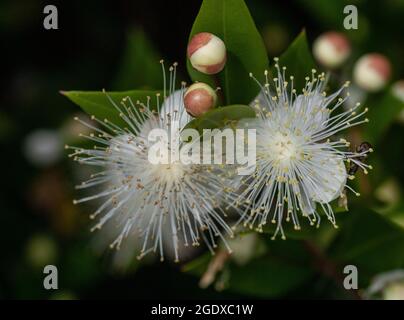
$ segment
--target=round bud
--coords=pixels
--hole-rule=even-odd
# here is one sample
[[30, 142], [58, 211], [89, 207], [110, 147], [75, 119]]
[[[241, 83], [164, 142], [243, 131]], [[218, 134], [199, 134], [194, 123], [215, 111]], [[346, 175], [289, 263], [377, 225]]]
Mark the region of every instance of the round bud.
[[380, 54], [376, 53], [371, 53], [363, 56], [356, 62], [353, 73], [354, 79], [357, 85], [363, 89], [370, 92], [374, 92], [379, 90], [383, 88], [386, 84], [390, 77], [391, 73], [391, 68], [390, 63], [386, 57]]
[[399, 100], [404, 103], [404, 80], [399, 80], [395, 82], [392, 87], [392, 92], [395, 97]]
[[226, 59], [226, 48], [224, 43], [221, 39], [211, 33], [205, 32], [194, 35], [188, 45], [187, 50], [187, 55], [193, 67], [197, 70], [203, 73], [208, 74], [215, 74], [221, 71], [225, 65]]
[[313, 56], [317, 59], [319, 63], [326, 67], [331, 69], [336, 68], [342, 65], [350, 55], [351, 51], [350, 43], [345, 35], [341, 33], [331, 31], [321, 34], [315, 41], [313, 45]]
[[[403, 103], [404, 103], [404, 80], [398, 80], [398, 81], [394, 83], [391, 90], [392, 90], [392, 92], [393, 96]], [[404, 108], [403, 108], [398, 115], [398, 122], [404, 125]]]
[[402, 278], [397, 281], [393, 281], [389, 282], [387, 286], [383, 289], [383, 299], [386, 300], [403, 300], [404, 298], [404, 281]]
[[56, 130], [44, 129], [37, 129], [26, 136], [23, 147], [25, 156], [29, 162], [37, 166], [42, 167], [50, 166], [57, 162], [60, 158], [62, 154], [63, 150], [63, 140], [60, 133]]
[[209, 110], [214, 107], [217, 101], [217, 96], [215, 91], [208, 85], [204, 83], [195, 83], [189, 87], [186, 91], [184, 95], [184, 105], [186, 110], [190, 115], [194, 117], [198, 117]]

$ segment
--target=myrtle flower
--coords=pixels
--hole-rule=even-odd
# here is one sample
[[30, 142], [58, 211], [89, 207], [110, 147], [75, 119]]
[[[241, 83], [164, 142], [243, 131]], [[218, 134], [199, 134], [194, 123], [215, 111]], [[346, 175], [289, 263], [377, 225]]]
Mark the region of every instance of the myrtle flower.
[[168, 86], [166, 91], [166, 73], [162, 62], [164, 82], [163, 104], [158, 94], [156, 98], [157, 111], [151, 109], [153, 99], [149, 97], [145, 103], [138, 101], [134, 102], [128, 97], [123, 99], [120, 106], [109, 97], [110, 101], [120, 114], [126, 125], [121, 127], [107, 120], [102, 121], [93, 116], [92, 119], [99, 124], [100, 129], [90, 124], [82, 122], [97, 133], [83, 136], [97, 143], [94, 149], [88, 149], [66, 146], [74, 151], [71, 155], [75, 160], [82, 164], [100, 167], [100, 171], [88, 180], [79, 185], [78, 189], [101, 187], [92, 195], [73, 202], [80, 203], [92, 200], [103, 199], [101, 205], [90, 217], [99, 219], [93, 229], [101, 229], [104, 225], [108, 225], [108, 231], [116, 229], [116, 238], [109, 246], [119, 248], [122, 242], [129, 238], [133, 240], [133, 235], [137, 235], [141, 246], [139, 258], [152, 251], [158, 251], [162, 261], [164, 257], [164, 248], [169, 247], [173, 248], [175, 261], [179, 261], [179, 252], [183, 246], [198, 246], [202, 239], [212, 252], [216, 246], [215, 237], [225, 238], [232, 235], [232, 230], [223, 219], [224, 212], [218, 205], [222, 191], [220, 177], [212, 172], [212, 167], [195, 164], [185, 164], [170, 156], [169, 162], [155, 164], [149, 161], [148, 155], [151, 148], [148, 136], [152, 129], [166, 129], [170, 137], [167, 147], [167, 152], [177, 144], [181, 149], [184, 145], [179, 136], [171, 133], [184, 127], [190, 119], [184, 108], [183, 96], [185, 89], [184, 82], [179, 90], [175, 90], [176, 74], [176, 63], [170, 68]]
[[241, 219], [245, 226], [256, 227], [257, 231], [263, 232], [263, 226], [269, 222], [277, 225], [273, 238], [279, 233], [285, 238], [282, 223], [291, 221], [297, 231], [301, 228], [300, 216], [307, 218], [311, 225], [319, 225], [321, 218], [319, 213], [323, 212], [333, 225], [337, 226], [334, 214], [330, 202], [340, 196], [346, 188], [358, 195], [347, 183], [347, 179], [354, 176], [347, 171], [345, 163], [349, 166], [355, 165], [366, 173], [371, 167], [361, 161], [371, 149], [360, 152], [349, 152], [350, 143], [342, 137], [334, 140], [332, 137], [353, 126], [368, 122], [363, 116], [368, 110], [358, 111], [360, 104], [347, 111], [342, 110], [342, 105], [349, 96], [339, 97], [350, 83], [347, 83], [336, 92], [328, 95], [324, 92], [326, 80], [324, 74], [317, 75], [314, 69], [311, 77], [306, 77], [306, 83], [300, 95], [293, 86], [293, 75], [288, 82], [285, 78], [285, 66], [281, 70], [277, 63], [278, 76], [270, 83], [267, 70], [265, 74], [266, 80], [262, 85], [252, 74], [251, 77], [261, 86], [261, 92], [253, 104], [257, 111], [257, 118], [240, 122], [239, 127], [256, 129], [256, 168], [253, 174], [242, 179], [240, 191], [232, 205], [237, 207], [244, 206], [245, 212]]

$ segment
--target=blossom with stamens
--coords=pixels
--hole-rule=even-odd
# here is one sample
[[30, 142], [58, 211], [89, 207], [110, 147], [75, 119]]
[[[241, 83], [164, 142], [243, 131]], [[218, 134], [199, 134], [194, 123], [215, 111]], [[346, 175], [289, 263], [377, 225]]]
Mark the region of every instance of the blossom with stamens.
[[[88, 149], [66, 146], [74, 151], [71, 156], [80, 163], [100, 167], [101, 171], [77, 187], [81, 189], [98, 186], [102, 189], [90, 196], [74, 201], [79, 203], [102, 198], [102, 203], [91, 217], [99, 220], [93, 229], [100, 229], [107, 223], [109, 228], [116, 228], [116, 238], [110, 246], [119, 248], [122, 241], [134, 234], [138, 235], [141, 248], [139, 258], [152, 251], [158, 251], [162, 260], [164, 256], [164, 247], [173, 247], [175, 260], [178, 261], [182, 246], [199, 245], [202, 238], [211, 250], [216, 246], [215, 237], [232, 236], [232, 231], [223, 219], [224, 212], [218, 206], [222, 192], [220, 176], [212, 173], [211, 167], [197, 164], [184, 164], [169, 152], [177, 143], [181, 149], [185, 143], [180, 141], [180, 137], [172, 133], [186, 125], [191, 118], [185, 111], [183, 97], [185, 89], [184, 83], [180, 90], [175, 91], [176, 63], [170, 69], [169, 90], [164, 89], [163, 104], [160, 105], [160, 95], [156, 97], [157, 112], [151, 108], [153, 99], [149, 97], [146, 102], [132, 101], [130, 97], [124, 98], [119, 105], [108, 97], [126, 124], [122, 127], [107, 120], [101, 121], [95, 117], [91, 118], [98, 123], [98, 127], [82, 122], [96, 132], [85, 137], [97, 143], [95, 149]], [[149, 161], [149, 152], [151, 148], [149, 133], [154, 129], [164, 129], [170, 137], [167, 148], [169, 163], [153, 163]], [[163, 65], [164, 86], [166, 87], [166, 76]]]
[[257, 112], [257, 117], [239, 122], [239, 128], [256, 128], [256, 144], [257, 155], [255, 172], [251, 176], [243, 177], [241, 191], [230, 206], [243, 206], [246, 210], [240, 221], [244, 221], [244, 226], [255, 227], [259, 232], [263, 232], [263, 226], [270, 222], [276, 225], [273, 239], [279, 232], [284, 239], [283, 222], [292, 222], [296, 230], [301, 229], [300, 216], [309, 219], [311, 225], [319, 225], [322, 211], [335, 227], [336, 221], [330, 202], [340, 196], [345, 188], [352, 190], [347, 184], [347, 178], [354, 178], [348, 174], [345, 163], [353, 162], [365, 171], [372, 167], [360, 161], [368, 151], [360, 153], [347, 150], [350, 144], [342, 137], [333, 141], [332, 137], [351, 127], [369, 121], [362, 118], [368, 109], [360, 110], [359, 102], [352, 110], [344, 111], [342, 105], [349, 95], [340, 97], [348, 83], [334, 93], [328, 95], [324, 92], [325, 82], [324, 74], [317, 75], [314, 69], [311, 77], [307, 77], [305, 86], [300, 94], [295, 90], [292, 76], [289, 83], [285, 77], [285, 67], [281, 68], [276, 64], [279, 75], [270, 82], [267, 70], [265, 73], [266, 81], [263, 85], [252, 76], [262, 89], [253, 106]]

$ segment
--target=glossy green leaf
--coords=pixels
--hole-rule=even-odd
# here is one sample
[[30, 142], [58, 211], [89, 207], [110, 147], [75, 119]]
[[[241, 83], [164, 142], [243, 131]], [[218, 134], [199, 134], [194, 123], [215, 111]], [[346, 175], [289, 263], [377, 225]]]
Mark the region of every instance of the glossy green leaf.
[[161, 58], [142, 30], [138, 29], [132, 29], [128, 34], [126, 48], [122, 57], [119, 70], [115, 79], [113, 87], [120, 90], [127, 90], [141, 88], [148, 88], [157, 89], [163, 87], [163, 79], [160, 61]]
[[[306, 76], [311, 76], [313, 68], [316, 68], [316, 65], [313, 59], [311, 52], [309, 48], [305, 31], [303, 30], [287, 49], [279, 58], [279, 63], [278, 63], [280, 67], [287, 67], [286, 73], [287, 79], [290, 76], [294, 76], [294, 87], [299, 93], [304, 88]], [[275, 78], [277, 76], [277, 72], [274, 66], [270, 69], [272, 74]]]
[[159, 91], [143, 90], [132, 90], [134, 91], [112, 92], [105, 93], [100, 91], [62, 91], [61, 93], [83, 109], [87, 113], [101, 120], [107, 119], [117, 125], [126, 125], [119, 115], [119, 111], [114, 106], [108, 98], [108, 95], [119, 107], [122, 99], [127, 97], [131, 98], [133, 102], [139, 101], [146, 103], [148, 97], [155, 97]]
[[364, 127], [365, 131], [366, 138], [370, 141], [375, 145], [383, 139], [383, 135], [388, 128], [394, 121], [402, 110], [404, 110], [404, 103], [394, 96], [390, 89], [383, 97], [380, 101], [373, 104], [369, 106], [369, 112], [367, 116], [369, 118], [370, 122]]
[[286, 294], [290, 291], [306, 282], [310, 277], [314, 275], [314, 271], [307, 265], [296, 265], [277, 259], [258, 259], [250, 262], [249, 264], [242, 268], [235, 266], [231, 269], [229, 284], [229, 290], [240, 293], [262, 298], [273, 298], [282, 296]]
[[233, 121], [237, 121], [244, 118], [253, 118], [256, 116], [255, 112], [251, 107], [243, 105], [232, 105], [228, 106], [216, 108], [207, 112], [200, 117], [192, 120], [185, 128], [192, 128], [197, 130], [202, 134], [203, 129], [207, 129], [222, 128], [228, 125], [231, 125]]
[[225, 43], [227, 51], [227, 61], [224, 70], [217, 75], [211, 76], [203, 74], [193, 68], [187, 58], [187, 67], [192, 80], [197, 81], [205, 82], [214, 87], [220, 86], [224, 95], [223, 104], [233, 104], [238, 103], [247, 104], [251, 102], [259, 92], [259, 88], [249, 76], [250, 72], [254, 73], [257, 77], [263, 74], [264, 70], [268, 68], [268, 61], [265, 46], [246, 5], [243, 0], [204, 0], [193, 26], [189, 40], [194, 35], [201, 32], [210, 32], [221, 38]]

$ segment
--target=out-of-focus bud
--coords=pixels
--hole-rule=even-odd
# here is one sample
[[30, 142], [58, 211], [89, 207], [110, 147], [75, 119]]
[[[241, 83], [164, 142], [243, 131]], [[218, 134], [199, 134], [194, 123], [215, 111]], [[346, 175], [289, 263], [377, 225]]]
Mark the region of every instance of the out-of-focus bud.
[[25, 139], [23, 147], [24, 154], [29, 162], [35, 165], [45, 167], [53, 164], [57, 162], [60, 158], [62, 154], [63, 150], [63, 142], [59, 133], [56, 131], [45, 129], [39, 129], [29, 134]]
[[56, 244], [53, 239], [46, 235], [34, 235], [28, 242], [26, 246], [26, 254], [28, 262], [34, 267], [38, 268], [42, 268], [46, 265], [55, 263], [57, 255], [57, 248]]
[[336, 68], [342, 65], [346, 60], [349, 56], [351, 52], [351, 47], [349, 42], [347, 38], [344, 34], [332, 31], [321, 34], [315, 41], [313, 45], [313, 56], [317, 59], [319, 63], [326, 67], [331, 69]]
[[392, 91], [393, 95], [403, 103], [404, 103], [404, 80], [397, 80], [392, 86]]
[[383, 291], [383, 296], [384, 300], [404, 300], [404, 281], [397, 281], [399, 282], [394, 282], [389, 284]]
[[209, 110], [214, 107], [217, 101], [217, 96], [215, 91], [208, 85], [204, 83], [194, 83], [189, 87], [185, 93], [184, 98], [184, 105], [186, 110], [190, 115], [194, 117], [198, 117]]
[[373, 278], [368, 288], [363, 292], [363, 296], [367, 299], [373, 299], [396, 300], [404, 300], [404, 269], [395, 269], [397, 270], [392, 270], [379, 274]]
[[239, 265], [244, 265], [252, 259], [257, 254], [258, 242], [258, 238], [257, 234], [253, 233], [249, 233], [233, 239], [228, 240], [229, 245], [233, 250], [231, 258]]
[[226, 62], [226, 48], [224, 43], [221, 39], [210, 33], [204, 32], [194, 35], [188, 45], [187, 50], [187, 55], [193, 67], [197, 70], [203, 73], [208, 74], [216, 74], [222, 70]]
[[395, 82], [392, 87], [392, 94], [403, 103], [403, 107], [398, 116], [398, 122], [404, 125], [404, 80], [400, 80], [396, 82]]
[[353, 74], [355, 83], [360, 87], [365, 90], [371, 92], [375, 92], [381, 89], [385, 86], [389, 79], [391, 74], [391, 67], [390, 63], [386, 57], [380, 54], [376, 53], [371, 53], [363, 56], [357, 61], [355, 65]]
[[395, 204], [399, 202], [401, 198], [400, 186], [397, 181], [393, 178], [390, 178], [381, 184], [375, 191], [375, 197], [379, 200], [391, 205]]

